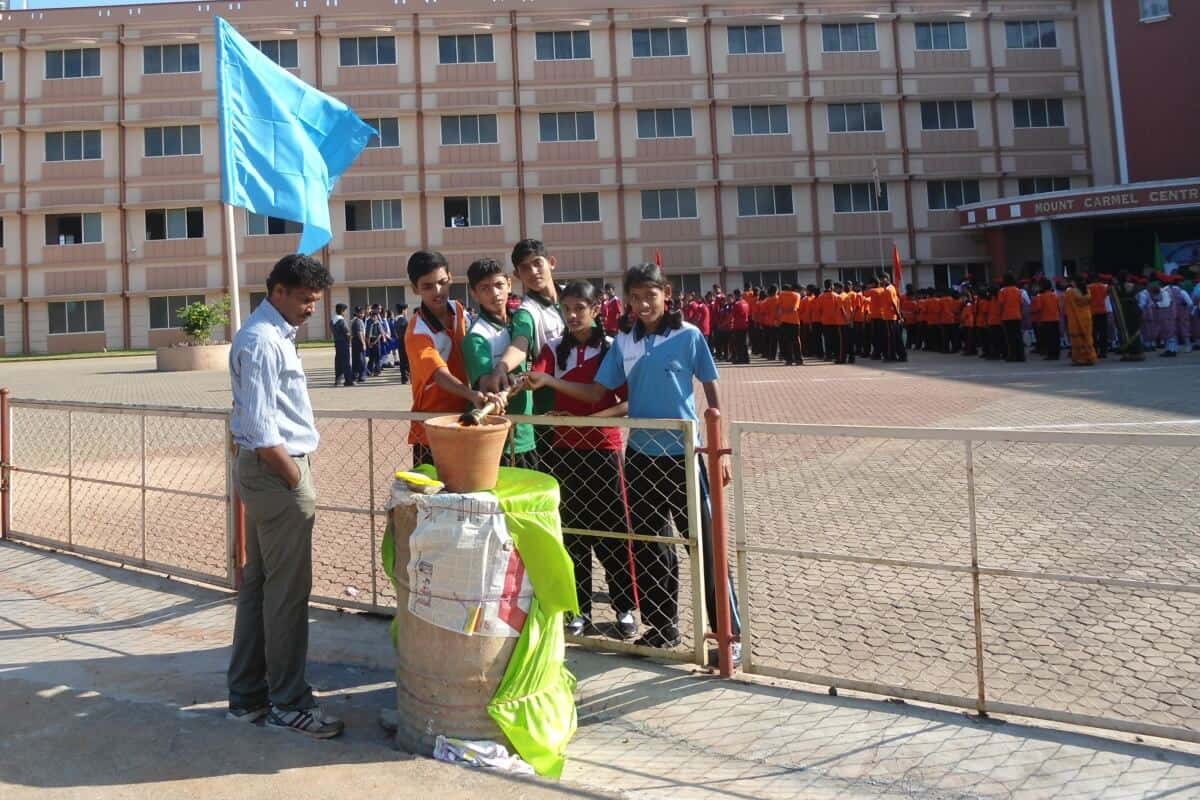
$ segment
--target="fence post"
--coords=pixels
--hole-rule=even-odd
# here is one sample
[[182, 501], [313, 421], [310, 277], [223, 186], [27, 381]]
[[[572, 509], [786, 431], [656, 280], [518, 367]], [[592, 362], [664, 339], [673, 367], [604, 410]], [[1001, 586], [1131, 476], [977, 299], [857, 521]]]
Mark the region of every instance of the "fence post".
[[977, 539], [975, 489], [972, 442], [968, 439], [965, 443], [966, 455], [966, 470], [968, 497], [969, 531], [969, 540], [971, 563], [972, 591], [977, 687], [976, 709], [981, 716], [987, 716], [983, 654], [982, 617], [980, 579]]
[[721, 448], [721, 415], [718, 409], [710, 408], [705, 411], [706, 433], [706, 446], [703, 450], [707, 455], [712, 518], [712, 551], [714, 590], [716, 605], [715, 636], [718, 646], [718, 664], [720, 676], [730, 678], [733, 670], [731, 647], [732, 643], [732, 623], [729, 584], [727, 522], [725, 502], [725, 490], [721, 465], [722, 456], [731, 452]]
[[11, 524], [10, 515], [10, 489], [11, 445], [11, 422], [9, 404], [9, 388], [0, 388], [0, 540], [8, 539]]
[[687, 484], [688, 522], [687, 538], [691, 541], [690, 554], [693, 603], [693, 636], [694, 640], [693, 655], [696, 664], [702, 666], [707, 662], [707, 624], [704, 562], [705, 558], [701, 519], [701, 495], [699, 481], [699, 451], [696, 446], [698, 435], [696, 423], [692, 420], [684, 420], [682, 424], [685, 438], [685, 479]]
[[238, 448], [233, 440], [230, 425], [230, 419], [227, 415], [225, 423], [227, 442], [225, 453], [226, 467], [227, 501], [228, 505], [227, 524], [228, 570], [232, 588], [237, 590], [241, 589], [245, 560], [245, 530], [244, 507], [236, 488], [236, 469], [234, 461]]

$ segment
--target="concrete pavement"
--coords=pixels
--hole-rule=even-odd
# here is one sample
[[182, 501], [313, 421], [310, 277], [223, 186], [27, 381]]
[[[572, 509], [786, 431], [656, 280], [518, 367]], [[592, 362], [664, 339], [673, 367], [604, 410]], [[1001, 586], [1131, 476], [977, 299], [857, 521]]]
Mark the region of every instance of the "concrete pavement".
[[555, 785], [466, 770], [395, 753], [375, 723], [378, 710], [392, 702], [391, 655], [385, 619], [313, 609], [310, 678], [330, 708], [348, 720], [347, 735], [336, 741], [318, 742], [223, 720], [224, 670], [232, 621], [231, 597], [221, 591], [7, 543], [0, 545], [0, 720], [0, 794], [6, 798], [78, 797], [99, 798], [367, 797], [375, 795], [459, 798], [629, 797], [634, 798], [828, 798], [891, 797], [950, 798], [1187, 797], [1200, 793], [1200, 748], [1085, 733], [1039, 724], [979, 720], [960, 713], [866, 698], [836, 697], [767, 682], [719, 681], [699, 670], [570, 649], [568, 663], [579, 679], [579, 727], [563, 782]]

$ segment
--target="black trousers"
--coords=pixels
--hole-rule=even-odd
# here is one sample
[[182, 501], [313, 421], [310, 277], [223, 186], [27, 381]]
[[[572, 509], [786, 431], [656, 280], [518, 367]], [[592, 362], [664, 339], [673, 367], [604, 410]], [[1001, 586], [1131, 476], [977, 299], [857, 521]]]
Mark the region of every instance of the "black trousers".
[[1003, 324], [1005, 349], [1005, 360], [1012, 362], [1021, 362], [1026, 360], [1026, 356], [1021, 326], [1021, 320], [1005, 320]]
[[1059, 324], [1055, 322], [1038, 323], [1037, 328], [1040, 348], [1043, 356], [1050, 360], [1059, 360], [1061, 356], [1061, 344], [1059, 332]]
[[355, 382], [364, 380], [366, 376], [366, 365], [363, 347], [356, 345], [352, 345], [351, 369]]
[[1093, 324], [1093, 333], [1094, 343], [1099, 357], [1106, 358], [1109, 347], [1109, 340], [1108, 317], [1108, 313], [1092, 314]]
[[349, 385], [354, 383], [354, 376], [351, 370], [351, 355], [349, 344], [335, 343], [335, 353], [334, 376], [335, 386], [340, 380]]
[[[686, 473], [683, 456], [647, 456], [627, 449], [625, 459], [632, 527], [635, 534], [686, 538], [688, 527]], [[640, 597], [642, 622], [648, 627], [660, 630], [678, 628], [679, 565], [675, 544], [634, 541], [637, 586]], [[715, 577], [712, 555], [712, 527], [707, 474], [702, 463], [700, 469], [700, 501], [706, 610], [709, 629], [715, 631], [716, 611]], [[728, 573], [719, 578], [728, 582], [731, 607], [732, 634], [740, 634], [740, 618], [730, 559]]]
[[778, 331], [778, 327], [764, 326], [762, 330], [762, 356], [768, 360], [775, 360], [778, 355], [779, 340]]
[[750, 364], [750, 357], [747, 345], [747, 331], [744, 330], [740, 331], [735, 330], [730, 332], [730, 359], [733, 364]]
[[[618, 534], [627, 530], [622, 454], [618, 451], [554, 448], [543, 461], [546, 468], [559, 482], [562, 498], [560, 513], [562, 527]], [[573, 562], [577, 598], [582, 616], [591, 617], [593, 593], [592, 570], [594, 553], [604, 570], [611, 603], [617, 613], [632, 612], [636, 609], [630, 567], [630, 544], [628, 540], [563, 533], [563, 542]]]
[[851, 325], [829, 325], [824, 327], [826, 360], [833, 359], [837, 364], [855, 363], [855, 357], [849, 341]]
[[809, 327], [809, 339], [810, 343], [809, 352], [810, 357], [815, 358], [822, 359], [826, 358], [825, 353], [824, 342], [823, 325], [818, 322], [812, 322]]
[[790, 364], [803, 362], [799, 340], [799, 325], [792, 323], [783, 323], [777, 328], [778, 332], [781, 356], [786, 363]]

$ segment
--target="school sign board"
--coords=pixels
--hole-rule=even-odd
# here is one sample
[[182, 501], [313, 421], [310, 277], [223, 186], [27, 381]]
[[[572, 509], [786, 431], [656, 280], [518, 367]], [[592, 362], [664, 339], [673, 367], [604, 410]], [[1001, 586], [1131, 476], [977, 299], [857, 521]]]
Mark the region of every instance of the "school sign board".
[[990, 201], [960, 207], [960, 224], [965, 229], [976, 229], [1057, 219], [1143, 213], [1200, 208], [1200, 178], [1178, 181], [1161, 181], [1105, 187], [1097, 187]]

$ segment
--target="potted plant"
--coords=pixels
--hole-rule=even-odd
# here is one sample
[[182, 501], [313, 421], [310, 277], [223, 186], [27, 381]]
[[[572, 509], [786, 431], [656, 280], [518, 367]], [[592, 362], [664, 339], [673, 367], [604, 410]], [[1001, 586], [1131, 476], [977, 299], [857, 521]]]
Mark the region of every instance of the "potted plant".
[[157, 371], [227, 370], [230, 346], [228, 342], [212, 343], [214, 328], [227, 324], [229, 320], [229, 297], [224, 297], [215, 303], [195, 302], [179, 310], [177, 315], [188, 341], [168, 347], [156, 348]]

